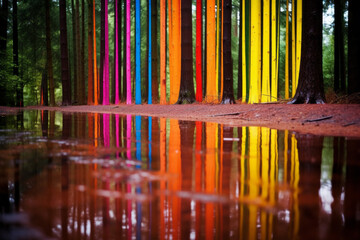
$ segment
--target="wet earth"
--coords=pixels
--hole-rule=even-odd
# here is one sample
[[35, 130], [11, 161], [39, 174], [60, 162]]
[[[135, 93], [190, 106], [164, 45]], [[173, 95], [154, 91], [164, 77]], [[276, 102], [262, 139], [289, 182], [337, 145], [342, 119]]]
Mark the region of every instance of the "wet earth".
[[157, 117], [103, 113], [66, 113], [51, 111], [27, 110], [0, 115], [0, 239], [256, 239], [360, 239], [360, 192], [358, 188], [360, 181], [360, 138], [352, 136], [327, 136], [304, 134], [290, 130], [277, 130], [273, 128], [249, 126], [235, 127], [214, 122], [189, 121]]

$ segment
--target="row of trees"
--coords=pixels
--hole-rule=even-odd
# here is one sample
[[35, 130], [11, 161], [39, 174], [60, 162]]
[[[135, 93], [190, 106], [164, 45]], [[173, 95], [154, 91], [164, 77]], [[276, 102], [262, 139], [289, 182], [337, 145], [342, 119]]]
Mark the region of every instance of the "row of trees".
[[[13, 0], [11, 8], [8, 1], [1, 1], [1, 91], [7, 93], [1, 96], [1, 105], [23, 105], [24, 92], [35, 92], [40, 84], [40, 104], [48, 105], [48, 94], [51, 106], [56, 104], [56, 96], [62, 96], [61, 104], [104, 104], [133, 103], [170, 103], [215, 102], [234, 103], [236, 98], [251, 103], [277, 101], [281, 91], [286, 99], [293, 97], [293, 103], [310, 102], [324, 102], [324, 92], [322, 70], [322, 1], [294, 0], [247, 0], [233, 1], [223, 0], [200, 1], [181, 0], [172, 1], [158, 0], [144, 1], [136, 0], [114, 1], [101, 0], [100, 5], [93, 0], [59, 0], [58, 5], [51, 0], [34, 1], [32, 6], [25, 2]], [[358, 17], [353, 13], [359, 3], [353, 0], [325, 0], [325, 8], [335, 6], [335, 41], [334, 90], [346, 93], [360, 92], [360, 88], [357, 79], [359, 75], [357, 42], [356, 25], [359, 21]], [[33, 63], [26, 59], [18, 60], [18, 48], [17, 1], [22, 11], [19, 16], [28, 14], [24, 11], [44, 9], [45, 21], [39, 20], [39, 16], [31, 18], [28, 24], [21, 17], [20, 32], [28, 33], [26, 44], [19, 42], [24, 56], [33, 55]], [[13, 29], [12, 53], [6, 46], [8, 29]], [[45, 36], [37, 37], [37, 25], [43, 26], [44, 22]], [[349, 8], [348, 26], [344, 24], [344, 11]], [[349, 27], [348, 49], [343, 36]], [[31, 75], [28, 64], [34, 64], [36, 70]], [[8, 27], [10, 9], [12, 13], [12, 28]], [[36, 72], [40, 72], [42, 81], [38, 84]], [[46, 49], [39, 47], [39, 39], [45, 39], [40, 42]], [[58, 13], [61, 21], [53, 19]], [[348, 50], [348, 61], [344, 60]], [[34, 29], [31, 34], [26, 28]], [[33, 54], [26, 54], [33, 49]], [[13, 67], [13, 74], [8, 73]], [[281, 7], [287, 10], [280, 11]]]

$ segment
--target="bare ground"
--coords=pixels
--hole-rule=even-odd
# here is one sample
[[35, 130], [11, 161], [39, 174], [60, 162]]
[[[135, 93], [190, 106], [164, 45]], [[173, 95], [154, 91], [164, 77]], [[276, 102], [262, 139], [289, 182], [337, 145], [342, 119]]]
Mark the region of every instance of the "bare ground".
[[[95, 106], [87, 105], [79, 106], [49, 107], [37, 106], [27, 107], [23, 109], [52, 110], [66, 112], [110, 113], [117, 114], [127, 114], [170, 118], [182, 120], [201, 121], [206, 121], [215, 122], [231, 126], [263, 126], [276, 129], [320, 135], [337, 136], [360, 137], [360, 104], [335, 104], [313, 105], [264, 104], [255, 104], [251, 105], [247, 104], [223, 105], [200, 104], [182, 105], [160, 105], [156, 104], [150, 105], [145, 104], [141, 105], [129, 105], [121, 104], [119, 105], [111, 105], [105, 106], [101, 105]], [[0, 107], [0, 114], [4, 114], [21, 109], [17, 108], [12, 108]]]

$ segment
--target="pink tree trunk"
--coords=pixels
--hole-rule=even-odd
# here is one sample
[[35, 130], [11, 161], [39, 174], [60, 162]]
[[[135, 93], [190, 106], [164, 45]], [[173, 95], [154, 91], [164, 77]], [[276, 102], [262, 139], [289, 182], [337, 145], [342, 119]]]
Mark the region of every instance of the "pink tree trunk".
[[131, 72], [130, 47], [130, 32], [131, 28], [130, 23], [130, 0], [127, 0], [126, 3], [126, 66], [127, 86], [127, 104], [131, 104]]
[[109, 51], [108, 32], [108, 0], [105, 0], [105, 56], [103, 70], [103, 105], [109, 105]]

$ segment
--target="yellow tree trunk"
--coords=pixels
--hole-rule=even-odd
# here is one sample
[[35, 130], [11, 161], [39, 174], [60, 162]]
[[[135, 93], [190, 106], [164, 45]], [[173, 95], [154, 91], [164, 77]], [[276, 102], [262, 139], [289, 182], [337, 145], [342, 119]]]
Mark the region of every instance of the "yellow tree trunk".
[[285, 51], [285, 99], [288, 99], [289, 97], [289, 0], [287, 0], [286, 3], [286, 23], [285, 42], [286, 47]]
[[301, 52], [301, 41], [302, 35], [301, 37], [302, 27], [302, 0], [297, 0], [296, 3], [297, 3], [296, 6], [296, 79], [295, 83], [296, 83], [294, 91], [295, 94], [296, 90], [298, 83], [300, 66]]
[[247, 0], [242, 0], [242, 10], [241, 8], [242, 13], [242, 17], [241, 21], [242, 27], [241, 32], [242, 30], [242, 56], [238, 56], [241, 57], [242, 57], [242, 97], [242, 102], [246, 102], [247, 94], [247, 83], [246, 78], [247, 80], [246, 61], [246, 43], [245, 24], [245, 1]]
[[270, 102], [270, 48], [270, 0], [263, 0], [263, 42], [262, 63], [262, 83], [261, 102]]
[[295, 35], [296, 31], [295, 25], [296, 26], [295, 22], [295, 18], [296, 12], [294, 5], [294, 0], [292, 0], [292, 15], [291, 19], [292, 23], [292, 65], [292, 97], [294, 97], [296, 90], [297, 85], [296, 82], [296, 33]]
[[250, 65], [250, 78], [249, 103], [259, 103], [261, 95], [261, 86], [260, 82], [261, 78], [261, 0], [252, 0], [251, 3], [251, 18], [250, 16], [251, 22], [251, 45], [250, 50], [251, 48]]
[[219, 93], [219, 72], [220, 54], [220, 2], [221, 1], [217, 0], [217, 5], [216, 10], [217, 8], [216, 15], [216, 58], [215, 75], [215, 79], [216, 93]]
[[206, 58], [207, 66], [207, 71], [206, 98], [206, 102], [211, 103], [217, 102], [217, 96], [215, 78], [215, 0], [208, 0], [207, 3], [207, 24], [206, 28], [207, 40], [207, 60]]
[[276, 12], [277, 14], [276, 0], [271, 0], [271, 51], [271, 97], [270, 101], [277, 101], [277, 89], [278, 81], [276, 72], [277, 66], [277, 33], [276, 29], [277, 27], [277, 23], [276, 16], [277, 18]]

